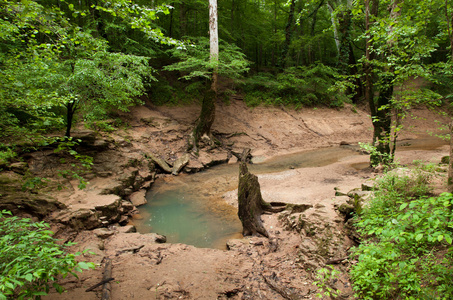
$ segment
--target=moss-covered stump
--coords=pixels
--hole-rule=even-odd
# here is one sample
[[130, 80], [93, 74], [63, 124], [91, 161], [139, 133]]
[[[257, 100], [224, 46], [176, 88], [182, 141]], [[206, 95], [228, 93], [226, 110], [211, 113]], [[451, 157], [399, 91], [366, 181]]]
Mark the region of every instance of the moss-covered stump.
[[238, 202], [238, 214], [243, 226], [243, 235], [246, 236], [259, 234], [269, 238], [269, 234], [262, 224], [261, 215], [266, 209], [270, 209], [271, 205], [263, 200], [260, 189], [260, 187], [257, 176], [249, 172], [245, 162], [241, 162], [239, 168]]

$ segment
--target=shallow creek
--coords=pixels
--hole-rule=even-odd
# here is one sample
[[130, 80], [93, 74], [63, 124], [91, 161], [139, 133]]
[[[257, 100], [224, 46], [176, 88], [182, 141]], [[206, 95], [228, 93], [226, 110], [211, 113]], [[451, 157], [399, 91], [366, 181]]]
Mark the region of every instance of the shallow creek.
[[[237, 188], [238, 180], [238, 163], [213, 167], [205, 171], [191, 175], [183, 174], [178, 176], [158, 178], [147, 195], [148, 204], [139, 208], [141, 218], [133, 221], [140, 233], [154, 232], [165, 235], [168, 243], [182, 243], [198, 247], [207, 248], [225, 249], [226, 241], [235, 237], [240, 238], [242, 229], [240, 221], [237, 216], [237, 209], [228, 204], [222, 199], [222, 195]], [[327, 166], [347, 157], [359, 155], [357, 151], [358, 147], [351, 147], [335, 147], [305, 151], [293, 154], [280, 156], [258, 163], [251, 164], [248, 169], [256, 175], [268, 173], [279, 172], [291, 169]], [[444, 144], [441, 140], [429, 138], [401, 142], [398, 150], [431, 150]], [[368, 164], [363, 164], [354, 168], [365, 168]], [[260, 157], [254, 158], [259, 161]]]

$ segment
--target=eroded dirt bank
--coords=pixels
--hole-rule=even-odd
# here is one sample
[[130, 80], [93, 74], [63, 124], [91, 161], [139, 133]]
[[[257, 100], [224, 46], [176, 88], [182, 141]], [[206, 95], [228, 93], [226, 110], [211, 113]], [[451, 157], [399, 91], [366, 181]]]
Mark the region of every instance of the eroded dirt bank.
[[[68, 291], [62, 295], [52, 294], [46, 299], [100, 299], [100, 287], [91, 293], [84, 290], [102, 280], [104, 258], [109, 257], [113, 262], [112, 299], [314, 299], [318, 290], [314, 285], [316, 270], [327, 265], [341, 271], [340, 276], [328, 284], [341, 291], [344, 300], [353, 297], [347, 272], [350, 262], [344, 259], [353, 243], [346, 234], [342, 216], [334, 209], [348, 199], [344, 196], [335, 197], [335, 188], [345, 192], [360, 187], [363, 182], [376, 175], [369, 170], [361, 170], [368, 160], [367, 155], [347, 157], [324, 167], [299, 168], [258, 176], [265, 201], [281, 201], [300, 205], [298, 209], [270, 215], [263, 215], [264, 224], [271, 235], [270, 240], [257, 237], [232, 240], [228, 244], [230, 250], [200, 249], [186, 245], [161, 243], [163, 238], [159, 235], [134, 233], [130, 222], [134, 215], [135, 206], [144, 202], [144, 190], [150, 187], [155, 177], [175, 170], [171, 165], [184, 154], [186, 139], [199, 112], [197, 105], [173, 108], [147, 106], [135, 108], [124, 117], [130, 128], [99, 136], [92, 132], [80, 132], [89, 154], [94, 156], [94, 170], [87, 176], [90, 182], [85, 190], [78, 190], [75, 182], [66, 183], [66, 189], [51, 194], [61, 206], [54, 209], [47, 219], [55, 224], [54, 229], [61, 238], [77, 242], [74, 251], [90, 248], [93, 254], [87, 254], [80, 258], [100, 263], [100, 268], [82, 273], [79, 281], [68, 277], [61, 282]], [[276, 108], [247, 108], [242, 101], [233, 100], [230, 105], [218, 104], [214, 132], [226, 147], [215, 149], [203, 149], [199, 157], [189, 155], [189, 162], [183, 168], [183, 172], [198, 171], [220, 163], [235, 163], [235, 153], [240, 153], [245, 146], [251, 149], [256, 162], [279, 155], [303, 150], [369, 141], [371, 134], [371, 121], [365, 111], [348, 106], [340, 110], [318, 109], [306, 109], [299, 111]], [[411, 140], [436, 127], [434, 120], [441, 118], [424, 110], [413, 110], [418, 119], [410, 121], [411, 130], [400, 136], [408, 146]], [[43, 176], [54, 172], [56, 165], [52, 163], [58, 158], [51, 149], [31, 155], [23, 167]], [[402, 151], [397, 154], [403, 164], [416, 159], [440, 161], [440, 157], [448, 154], [448, 148], [430, 140], [431, 149]], [[233, 187], [229, 192], [219, 196], [232, 205], [236, 205], [236, 192]], [[164, 171], [160, 159], [168, 161], [170, 170]]]

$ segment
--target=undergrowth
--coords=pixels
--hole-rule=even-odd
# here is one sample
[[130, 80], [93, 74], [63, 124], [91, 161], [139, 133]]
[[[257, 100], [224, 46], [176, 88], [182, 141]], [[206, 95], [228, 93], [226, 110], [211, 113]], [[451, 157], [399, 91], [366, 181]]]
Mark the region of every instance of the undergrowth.
[[268, 73], [261, 73], [249, 77], [244, 81], [243, 88], [247, 105], [252, 106], [256, 106], [261, 104], [270, 105], [291, 105], [300, 108], [304, 106], [325, 105], [331, 107], [341, 107], [348, 99], [344, 94], [345, 87], [340, 86], [342, 83], [336, 70], [328, 66], [319, 63], [313, 66], [287, 68], [282, 72], [275, 75]]
[[94, 263], [78, 262], [75, 257], [81, 253], [71, 254], [67, 254], [67, 247], [73, 245], [73, 243], [68, 243], [64, 245], [60, 245], [57, 240], [52, 237], [53, 233], [48, 230], [49, 225], [43, 222], [33, 222], [31, 219], [12, 216], [11, 212], [4, 210], [0, 212], [0, 300], [15, 299], [40, 299], [48, 293], [50, 288], [53, 287], [59, 292], [63, 292], [63, 288], [56, 283], [57, 276], [61, 275], [63, 278], [70, 274], [77, 276], [76, 272], [82, 272], [82, 269], [94, 268]]
[[358, 262], [352, 267], [351, 274], [356, 294], [360, 299], [453, 299], [453, 250], [452, 246], [453, 234], [453, 195], [449, 193], [444, 193], [438, 196], [431, 195], [431, 189], [429, 185], [431, 174], [421, 167], [417, 167], [414, 171], [399, 169], [389, 172], [378, 179], [374, 198], [364, 207], [360, 216], [356, 216], [359, 231], [364, 238], [363, 242], [353, 250], [353, 256], [357, 257]]

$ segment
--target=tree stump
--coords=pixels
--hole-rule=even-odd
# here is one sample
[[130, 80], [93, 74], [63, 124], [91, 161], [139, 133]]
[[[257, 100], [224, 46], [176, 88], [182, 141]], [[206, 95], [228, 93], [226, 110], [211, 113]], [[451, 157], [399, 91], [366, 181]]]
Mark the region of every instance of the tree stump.
[[243, 234], [244, 236], [261, 234], [266, 237], [270, 236], [262, 224], [261, 215], [264, 211], [271, 208], [270, 204], [264, 201], [261, 194], [260, 187], [257, 176], [249, 172], [246, 164], [243, 158], [247, 156], [243, 156], [240, 163], [239, 168], [238, 200], [238, 214], [243, 226]]

